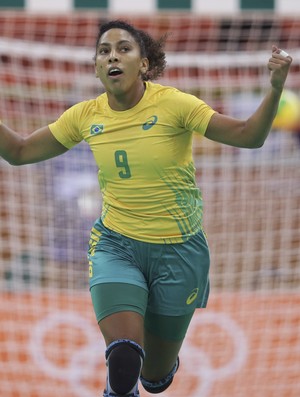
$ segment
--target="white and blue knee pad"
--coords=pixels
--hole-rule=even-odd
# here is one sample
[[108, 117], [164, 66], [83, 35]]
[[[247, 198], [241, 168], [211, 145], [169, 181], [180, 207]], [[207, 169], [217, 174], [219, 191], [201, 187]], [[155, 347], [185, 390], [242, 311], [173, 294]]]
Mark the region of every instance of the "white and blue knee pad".
[[124, 339], [118, 339], [110, 344], [107, 348], [105, 353], [107, 368], [108, 366], [106, 388], [104, 392], [104, 397], [122, 396], [135, 397], [139, 397], [138, 382], [145, 355], [145, 353], [141, 346], [132, 340]]
[[173, 368], [167, 376], [159, 381], [152, 382], [147, 380], [141, 376], [140, 377], [141, 382], [144, 388], [147, 392], [155, 394], [160, 393], [166, 390], [171, 384], [173, 380], [174, 376], [177, 371], [179, 367], [179, 358], [178, 356], [175, 364]]

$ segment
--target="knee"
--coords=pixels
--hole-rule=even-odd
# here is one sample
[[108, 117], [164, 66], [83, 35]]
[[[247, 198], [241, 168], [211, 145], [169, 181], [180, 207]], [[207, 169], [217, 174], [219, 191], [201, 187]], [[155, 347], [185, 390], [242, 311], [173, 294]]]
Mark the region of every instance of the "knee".
[[144, 378], [141, 375], [140, 378], [141, 382], [144, 388], [147, 392], [155, 394], [160, 393], [164, 391], [170, 386], [173, 381], [173, 379], [179, 367], [179, 358], [178, 356], [175, 364], [173, 368], [167, 376], [159, 381], [149, 381]]
[[113, 341], [107, 348], [106, 353], [106, 357], [108, 369], [108, 381], [110, 389], [116, 394], [125, 395], [133, 391], [133, 390], [137, 385], [141, 370], [144, 358], [144, 352], [140, 345], [130, 340], [124, 339]]

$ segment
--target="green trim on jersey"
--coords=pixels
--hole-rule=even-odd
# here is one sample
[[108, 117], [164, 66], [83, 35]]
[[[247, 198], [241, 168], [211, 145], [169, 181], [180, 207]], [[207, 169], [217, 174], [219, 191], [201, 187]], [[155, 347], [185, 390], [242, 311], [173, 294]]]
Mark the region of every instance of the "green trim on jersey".
[[201, 194], [195, 182], [195, 170], [192, 157], [192, 143], [193, 131], [204, 135], [210, 119], [215, 111], [195, 96], [181, 92], [174, 88], [147, 82], [144, 96], [136, 106], [125, 111], [114, 111], [108, 106], [107, 94], [101, 94], [98, 98], [80, 103], [67, 110], [57, 121], [49, 126], [56, 139], [69, 149], [84, 139], [89, 144], [99, 169], [98, 176], [100, 188], [103, 196], [102, 221], [108, 228], [128, 237], [142, 241], [160, 243], [175, 243], [185, 241], [200, 230], [202, 225], [202, 199]]

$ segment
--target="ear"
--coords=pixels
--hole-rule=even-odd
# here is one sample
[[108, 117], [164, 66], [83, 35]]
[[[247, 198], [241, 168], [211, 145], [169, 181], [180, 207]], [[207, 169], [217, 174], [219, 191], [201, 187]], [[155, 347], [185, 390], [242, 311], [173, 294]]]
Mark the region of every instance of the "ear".
[[142, 58], [141, 61], [141, 66], [140, 70], [142, 74], [144, 74], [148, 71], [149, 67], [149, 62], [148, 58]]
[[99, 76], [98, 75], [97, 66], [96, 68], [96, 63], [94, 63], [94, 65], [95, 77], [98, 78]]

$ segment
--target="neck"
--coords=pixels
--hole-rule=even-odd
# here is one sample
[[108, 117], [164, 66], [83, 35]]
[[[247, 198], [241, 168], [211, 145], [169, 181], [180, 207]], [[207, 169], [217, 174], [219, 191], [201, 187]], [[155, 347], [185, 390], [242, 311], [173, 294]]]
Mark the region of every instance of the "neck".
[[142, 80], [141, 82], [138, 86], [131, 90], [124, 92], [123, 91], [119, 92], [115, 92], [107, 91], [108, 101], [110, 108], [117, 111], [122, 111], [127, 110], [133, 107], [140, 101], [144, 94], [145, 88], [146, 88], [145, 84]]

